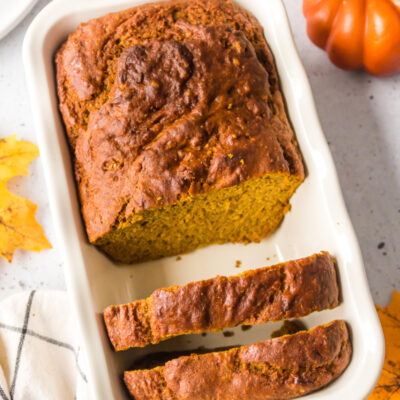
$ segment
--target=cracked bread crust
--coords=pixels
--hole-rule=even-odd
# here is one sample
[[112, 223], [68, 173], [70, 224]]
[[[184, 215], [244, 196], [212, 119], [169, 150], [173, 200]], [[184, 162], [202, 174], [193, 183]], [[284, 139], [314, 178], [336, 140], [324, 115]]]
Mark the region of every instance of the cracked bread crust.
[[130, 393], [135, 400], [210, 400], [248, 400], [291, 399], [320, 389], [341, 375], [349, 363], [352, 351], [347, 327], [344, 321], [337, 320], [325, 325], [318, 326], [310, 330], [224, 351], [199, 355], [194, 354], [169, 361], [163, 366], [148, 370], [127, 371], [124, 375], [124, 381]]
[[134, 215], [146, 209], [168, 205], [194, 195], [238, 184], [271, 172], [277, 172], [304, 177], [304, 168], [293, 132], [287, 119], [272, 57], [264, 38], [262, 29], [253, 16], [235, 4], [225, 0], [180, 0], [146, 5], [105, 16], [80, 25], [57, 52], [56, 58], [59, 105], [74, 154], [74, 162], [82, 209], [89, 240], [93, 243], [111, 230], [116, 229]]
[[334, 258], [327, 253], [320, 253], [309, 257], [272, 266], [248, 271], [236, 276], [226, 277], [219, 276], [208, 280], [190, 283], [186, 285], [157, 289], [149, 298], [126, 304], [107, 307], [104, 311], [104, 319], [110, 340], [116, 352], [132, 347], [141, 347], [151, 344], [155, 344], [176, 335], [196, 333], [234, 327], [240, 324], [249, 325], [261, 324], [266, 322], [302, 317], [313, 312], [336, 307], [339, 303], [339, 292]]

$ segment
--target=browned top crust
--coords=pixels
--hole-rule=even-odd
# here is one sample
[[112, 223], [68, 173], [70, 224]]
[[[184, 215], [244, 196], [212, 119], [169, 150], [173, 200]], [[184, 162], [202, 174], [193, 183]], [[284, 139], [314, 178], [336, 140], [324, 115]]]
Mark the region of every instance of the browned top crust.
[[107, 307], [104, 311], [104, 318], [110, 340], [117, 351], [124, 350], [130, 347], [142, 347], [152, 343], [155, 344], [172, 336], [214, 330], [220, 330], [241, 324], [252, 325], [308, 315], [312, 312], [336, 307], [339, 303], [339, 294], [334, 259], [327, 253], [321, 253], [309, 257], [272, 266], [248, 271], [236, 276], [226, 277], [219, 276], [208, 280], [190, 283], [186, 285], [157, 289], [149, 298], [126, 304]]
[[75, 157], [75, 167], [83, 213], [89, 238], [92, 242], [136, 213], [146, 209], [174, 203], [189, 196], [237, 184], [270, 172], [304, 175], [302, 160], [285, 112], [271, 53], [263, 37], [262, 29], [253, 16], [228, 0], [178, 0], [147, 5], [104, 16], [80, 25], [59, 50], [56, 56], [59, 105]]
[[141, 370], [125, 372], [124, 377], [125, 383], [134, 400], [218, 400], [250, 400], [291, 399], [322, 388], [340, 375], [348, 365], [352, 352], [346, 325], [344, 321], [335, 321], [329, 324], [315, 327], [309, 331], [305, 331], [250, 345], [232, 349], [228, 351], [198, 355], [194, 354], [169, 361], [162, 367], [158, 367], [151, 370]]

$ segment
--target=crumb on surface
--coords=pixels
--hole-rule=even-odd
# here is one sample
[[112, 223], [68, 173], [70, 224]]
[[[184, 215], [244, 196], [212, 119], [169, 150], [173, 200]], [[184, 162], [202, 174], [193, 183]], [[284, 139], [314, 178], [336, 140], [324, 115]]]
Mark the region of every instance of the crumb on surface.
[[236, 260], [235, 265], [236, 268], [239, 268], [241, 266], [242, 262], [241, 260]]
[[271, 333], [271, 338], [275, 338], [286, 335], [291, 334], [293, 334], [306, 329], [302, 322], [296, 320], [296, 321], [285, 320], [280, 328]]
[[234, 336], [234, 332], [232, 331], [223, 331], [223, 336], [226, 337], [230, 337]]
[[183, 258], [181, 256], [177, 256], [176, 259], [176, 261], [179, 261]]
[[253, 327], [250, 325], [242, 325], [241, 328], [242, 331], [247, 331], [251, 329]]

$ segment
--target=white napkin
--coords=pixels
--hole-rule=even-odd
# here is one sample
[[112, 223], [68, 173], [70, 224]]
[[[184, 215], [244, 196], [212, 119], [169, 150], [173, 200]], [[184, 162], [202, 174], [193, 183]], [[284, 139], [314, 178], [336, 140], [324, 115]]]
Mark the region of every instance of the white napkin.
[[71, 313], [66, 293], [58, 291], [32, 291], [11, 296], [0, 303], [0, 400], [89, 400], [87, 380], [80, 350], [77, 341], [77, 331]]

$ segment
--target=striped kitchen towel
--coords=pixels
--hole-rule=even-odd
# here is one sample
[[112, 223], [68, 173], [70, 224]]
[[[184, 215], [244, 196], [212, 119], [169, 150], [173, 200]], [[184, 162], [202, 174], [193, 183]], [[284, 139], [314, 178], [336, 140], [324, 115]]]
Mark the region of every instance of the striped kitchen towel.
[[80, 350], [77, 341], [76, 327], [72, 318], [66, 292], [56, 291], [32, 291], [11, 296], [0, 303], [0, 400], [89, 400], [87, 380]]

